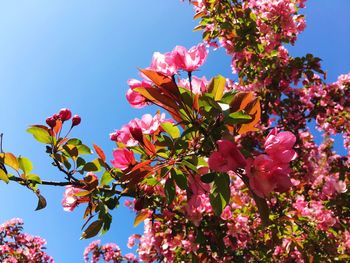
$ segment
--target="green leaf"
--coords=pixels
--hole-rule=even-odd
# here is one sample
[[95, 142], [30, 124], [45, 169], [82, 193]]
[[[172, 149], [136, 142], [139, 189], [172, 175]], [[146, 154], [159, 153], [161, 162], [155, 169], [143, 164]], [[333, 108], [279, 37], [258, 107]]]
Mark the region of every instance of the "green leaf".
[[81, 239], [87, 239], [93, 237], [97, 235], [101, 229], [103, 224], [103, 220], [97, 220], [93, 222], [85, 229], [85, 230], [82, 234]]
[[212, 172], [214, 173], [208, 173], [201, 176], [201, 178], [200, 178], [202, 182], [207, 183], [208, 183], [208, 184], [213, 182], [216, 176], [216, 173]]
[[102, 186], [107, 185], [114, 179], [108, 171], [105, 171], [102, 176], [100, 181], [100, 185]]
[[181, 164], [185, 165], [187, 167], [195, 172], [197, 172], [197, 170], [196, 166], [195, 166], [191, 163], [186, 160], [182, 160]]
[[220, 216], [223, 210], [227, 205], [229, 203], [230, 197], [230, 181], [229, 176], [225, 173], [220, 173], [215, 177], [211, 191], [210, 196], [210, 202], [216, 215]]
[[175, 197], [175, 193], [176, 194], [174, 182], [172, 178], [170, 178], [166, 181], [165, 185], [165, 189], [164, 189], [168, 205], [169, 203], [170, 205], [173, 201]]
[[42, 126], [32, 126], [27, 129], [28, 134], [29, 133], [32, 134], [35, 139], [40, 142], [46, 144], [51, 144], [52, 140], [52, 137], [51, 137], [47, 128], [48, 127]]
[[176, 184], [180, 189], [185, 190], [188, 188], [187, 183], [187, 178], [181, 170], [173, 170], [175, 169], [171, 170], [171, 175], [174, 180], [175, 180]]
[[35, 174], [30, 174], [26, 176], [26, 179], [37, 183], [41, 184], [42, 182], [39, 176]]
[[161, 126], [164, 130], [166, 132], [174, 139], [179, 138], [180, 136], [180, 132], [179, 128], [172, 123], [168, 122], [165, 122], [161, 124]]
[[110, 228], [110, 226], [112, 221], [112, 217], [108, 212], [104, 217], [104, 218], [103, 222], [104, 220], [103, 228], [101, 234], [105, 234]]
[[219, 101], [223, 96], [224, 91], [226, 83], [226, 79], [223, 76], [219, 75], [212, 79], [209, 85], [208, 92], [213, 95], [213, 97], [215, 101]]
[[146, 178], [144, 181], [147, 185], [151, 186], [155, 186], [155, 185], [159, 184], [159, 181], [153, 177], [148, 177], [150, 178]]
[[82, 141], [80, 139], [74, 138], [69, 139], [66, 143], [66, 144], [73, 145], [77, 146], [82, 144]]
[[83, 168], [84, 171], [89, 172], [96, 172], [101, 170], [101, 167], [99, 162], [98, 159], [95, 159], [94, 161], [86, 163]]
[[77, 146], [68, 144], [67, 144], [63, 146], [63, 148], [69, 156], [73, 159], [74, 159], [79, 155]]
[[78, 168], [85, 165], [86, 163], [86, 162], [83, 158], [79, 157], [78, 157], [76, 162], [77, 164], [77, 168]]
[[38, 202], [37, 206], [35, 210], [38, 211], [36, 210], [40, 210], [46, 207], [47, 203], [46, 200], [40, 193], [36, 192], [36, 194], [38, 198]]
[[239, 112], [234, 112], [229, 114], [229, 115], [225, 117], [225, 123], [230, 124], [240, 124], [249, 122], [252, 118], [250, 115], [246, 114], [241, 111], [237, 111]]
[[79, 154], [91, 154], [93, 153], [91, 149], [87, 146], [83, 144], [79, 145], [77, 147]]
[[7, 175], [4, 170], [0, 169], [0, 180], [5, 181], [3, 182], [8, 183], [9, 181], [9, 179]]
[[18, 157], [19, 168], [26, 174], [28, 174], [32, 171], [33, 167], [32, 163], [28, 158], [20, 156], [21, 157]]

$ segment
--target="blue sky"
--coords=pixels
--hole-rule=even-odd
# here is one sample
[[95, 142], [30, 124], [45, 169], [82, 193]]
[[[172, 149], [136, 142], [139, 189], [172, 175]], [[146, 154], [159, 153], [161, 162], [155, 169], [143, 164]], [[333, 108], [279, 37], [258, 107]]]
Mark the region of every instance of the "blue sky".
[[[153, 51], [168, 52], [176, 45], [193, 46], [201, 40], [200, 33], [191, 32], [196, 24], [192, 19], [193, 11], [189, 5], [176, 0], [122, 1], [61, 1], [51, 0], [19, 1], [0, 1], [0, 99], [0, 132], [4, 132], [4, 149], [30, 158], [34, 164], [34, 172], [49, 180], [59, 180], [63, 177], [51, 165], [43, 146], [35, 141], [25, 131], [28, 125], [45, 122], [45, 118], [66, 106], [82, 117], [82, 123], [72, 134], [90, 145], [94, 143], [100, 145], [110, 157], [114, 144], [109, 141], [108, 134], [133, 118], [138, 117], [147, 112], [154, 113], [154, 108], [136, 110], [128, 106], [125, 96], [127, 88], [126, 80], [137, 76], [137, 67], [148, 67]], [[13, 183], [6, 185], [0, 181], [0, 223], [15, 216], [25, 219], [25, 231], [34, 235], [40, 235], [48, 241], [48, 253], [54, 257], [57, 262], [83, 262], [82, 255], [83, 249], [90, 241], [80, 241], [83, 208], [79, 208], [72, 213], [64, 212], [60, 204], [64, 188], [41, 187], [41, 191], [48, 201], [48, 208], [38, 212], [34, 211], [37, 201], [35, 195], [26, 189]], [[323, 66], [328, 72], [328, 81], [334, 81], [339, 74], [346, 73], [350, 70], [350, 21], [348, 17], [350, 1], [334, 0], [310, 0], [305, 11], [307, 18], [307, 28], [290, 52], [294, 55], [310, 53], [323, 58]], [[113, 213], [112, 231], [100, 238], [105, 242], [117, 242], [126, 254], [130, 251], [124, 246], [129, 235], [140, 230], [132, 227], [133, 214], [126, 209], [122, 208]], [[216, 52], [211, 51], [207, 62], [197, 75], [205, 75], [209, 78], [219, 73], [228, 77], [233, 77], [230, 71], [230, 60], [222, 49]]]

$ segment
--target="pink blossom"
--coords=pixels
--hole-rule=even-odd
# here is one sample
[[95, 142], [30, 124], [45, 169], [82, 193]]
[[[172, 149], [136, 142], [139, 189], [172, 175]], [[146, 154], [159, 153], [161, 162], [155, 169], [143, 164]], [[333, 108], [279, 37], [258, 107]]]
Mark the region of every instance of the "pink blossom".
[[277, 133], [277, 128], [273, 128], [270, 132], [267, 137], [264, 145], [266, 153], [273, 159], [276, 161], [283, 163], [288, 163], [296, 158], [297, 156], [296, 152], [292, 149], [296, 141], [296, 137], [290, 132], [289, 131]]
[[[201, 78], [199, 78], [195, 76], [193, 76], [192, 79], [192, 92], [195, 94], [202, 94], [206, 92], [207, 90], [208, 81], [207, 80], [205, 76], [204, 76]], [[183, 87], [189, 90], [190, 90], [190, 84], [188, 79], [181, 79], [178, 84], [181, 87]]]
[[162, 54], [158, 52], [154, 52], [150, 68], [167, 76], [172, 76], [176, 74], [177, 74], [177, 66], [173, 63], [172, 58], [172, 53], [169, 52], [169, 53]]
[[205, 61], [207, 57], [208, 53], [208, 52], [204, 44], [201, 43], [196, 46], [195, 46], [188, 50], [185, 47], [181, 46], [176, 46], [171, 53], [173, 55], [170, 57], [166, 59], [169, 64], [173, 64], [172, 63], [178, 68], [186, 71], [191, 72], [199, 68]]
[[124, 258], [129, 262], [133, 262], [131, 263], [138, 262], [137, 258], [136, 257], [133, 253], [128, 253], [124, 255]]
[[114, 159], [111, 162], [113, 166], [122, 170], [125, 170], [136, 163], [133, 152], [125, 148], [121, 149], [118, 149], [113, 151], [113, 155]]
[[130, 87], [128, 91], [127, 92], [126, 97], [130, 105], [134, 107], [135, 108], [141, 108], [147, 105], [148, 105], [147, 99], [139, 93], [133, 89], [144, 87], [143, 88], [151, 87], [151, 85], [149, 82], [145, 81], [141, 81], [134, 79], [130, 79], [128, 82], [129, 87]]
[[261, 154], [253, 160], [255, 161], [249, 160], [247, 164], [246, 171], [249, 178], [250, 187], [258, 196], [262, 197], [266, 197], [270, 192], [274, 191], [285, 192], [293, 185], [288, 175], [290, 169], [284, 165], [280, 165], [280, 163], [275, 162], [272, 158], [265, 154]]
[[79, 197], [75, 195], [81, 192], [86, 190], [79, 188], [78, 188], [71, 185], [68, 186], [67, 185], [64, 194], [64, 196], [61, 203], [62, 203], [63, 209], [70, 212], [74, 210], [80, 203], [89, 202], [90, 200], [91, 199], [87, 196]]
[[246, 165], [246, 161], [242, 154], [240, 152], [236, 145], [232, 142], [228, 140], [217, 140], [218, 150], [213, 152], [210, 156], [208, 161], [210, 169], [214, 171], [221, 172], [235, 171], [236, 169], [240, 167], [244, 167]]

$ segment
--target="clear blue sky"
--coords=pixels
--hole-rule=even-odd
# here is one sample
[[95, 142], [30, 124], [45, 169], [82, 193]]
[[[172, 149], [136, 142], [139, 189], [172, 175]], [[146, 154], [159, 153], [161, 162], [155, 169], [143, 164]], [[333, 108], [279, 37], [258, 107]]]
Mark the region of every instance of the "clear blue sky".
[[[74, 135], [81, 138], [88, 144], [96, 143], [104, 148], [110, 159], [114, 144], [109, 141], [108, 134], [133, 118], [138, 117], [149, 111], [153, 114], [156, 109], [135, 110], [128, 106], [125, 96], [127, 88], [126, 81], [130, 78], [137, 77], [137, 67], [148, 67], [153, 51], [168, 52], [176, 45], [192, 46], [200, 42], [200, 34], [191, 31], [197, 22], [192, 21], [193, 11], [189, 5], [176, 0], [120, 1], [69, 1], [45, 0], [21, 1], [13, 0], [0, 2], [0, 132], [4, 133], [4, 150], [28, 157], [34, 162], [34, 172], [49, 180], [58, 180], [63, 176], [51, 166], [43, 146], [35, 141], [25, 131], [28, 125], [43, 122], [47, 117], [63, 107], [70, 107], [74, 114], [79, 114], [82, 118], [82, 124], [74, 131]], [[34, 211], [37, 201], [35, 195], [26, 189], [13, 183], [6, 185], [0, 181], [0, 223], [15, 216], [25, 219], [25, 231], [34, 235], [40, 235], [48, 241], [48, 253], [54, 257], [57, 262], [83, 262], [82, 257], [83, 249], [92, 240], [80, 241], [83, 208], [78, 209], [72, 213], [64, 212], [61, 206], [63, 188], [40, 187], [48, 202], [48, 208], [38, 212]], [[350, 21], [348, 15], [350, 8], [350, 1], [309, 0], [305, 12], [307, 19], [307, 28], [297, 42], [297, 47], [292, 47], [292, 54], [301, 55], [309, 52], [323, 59], [323, 65], [328, 71], [328, 81], [334, 81], [340, 73], [347, 73], [350, 69]], [[125, 246], [129, 234], [142, 230], [133, 228], [132, 223], [133, 214], [126, 209], [121, 208], [113, 213], [112, 231], [100, 238], [105, 242], [117, 242], [126, 254], [130, 251]], [[211, 51], [207, 63], [197, 75], [204, 74], [210, 78], [219, 73], [232, 78], [229, 65], [230, 60], [222, 49], [215, 52]]]

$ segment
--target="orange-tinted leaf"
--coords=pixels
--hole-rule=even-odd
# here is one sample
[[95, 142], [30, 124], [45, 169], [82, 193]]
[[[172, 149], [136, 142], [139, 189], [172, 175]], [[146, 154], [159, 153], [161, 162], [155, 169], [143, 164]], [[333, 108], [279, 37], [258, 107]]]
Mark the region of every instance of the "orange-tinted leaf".
[[101, 159], [105, 162], [106, 162], [106, 158], [105, 154], [101, 148], [95, 144], [93, 144], [93, 146], [96, 152]]
[[54, 128], [53, 129], [54, 133], [57, 134], [61, 131], [62, 127], [62, 121], [58, 119], [56, 120], [56, 124]]
[[257, 131], [258, 129], [254, 127], [260, 121], [261, 115], [261, 110], [259, 98], [258, 100], [257, 98], [250, 102], [245, 109], [245, 112], [251, 116], [253, 118], [252, 119], [249, 123], [243, 124], [241, 126], [239, 130], [238, 131], [239, 134], [243, 134], [250, 131]]
[[12, 168], [17, 171], [19, 168], [19, 163], [16, 157], [11, 153], [7, 152], [8, 153], [0, 153], [0, 162]]
[[253, 100], [254, 96], [252, 92], [238, 92], [234, 97], [231, 103], [230, 104], [230, 112], [236, 112], [244, 109], [247, 105], [247, 104]]
[[167, 95], [168, 95], [172, 96], [177, 102], [180, 98], [180, 93], [176, 84], [171, 78], [155, 71], [146, 69], [139, 69], [142, 73], [152, 81], [156, 86], [160, 88], [162, 92], [163, 92]]
[[146, 219], [147, 219], [149, 215], [149, 211], [147, 209], [143, 209], [145, 210], [140, 211], [135, 218], [134, 223], [134, 227], [138, 226], [138, 225]]
[[195, 94], [193, 99], [194, 99], [193, 103], [193, 107], [198, 113], [199, 109], [199, 94]]
[[150, 155], [152, 156], [153, 155], [156, 153], [156, 149], [154, 145], [151, 141], [148, 140], [146, 136], [143, 137], [143, 141], [145, 148], [146, 152]]
[[239, 125], [238, 132], [239, 134], [243, 134], [250, 131], [257, 131], [257, 128], [253, 127], [260, 121], [261, 113], [260, 100], [257, 98], [255, 98], [253, 92], [240, 92], [235, 95], [235, 96], [230, 104], [230, 111], [231, 113], [235, 112], [242, 111], [246, 114], [250, 115], [253, 118], [247, 123]]
[[146, 161], [139, 163], [135, 166], [133, 167], [131, 171], [135, 171], [139, 169], [143, 168], [147, 165], [153, 161], [151, 160], [146, 160]]

